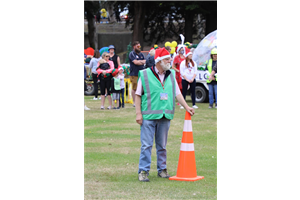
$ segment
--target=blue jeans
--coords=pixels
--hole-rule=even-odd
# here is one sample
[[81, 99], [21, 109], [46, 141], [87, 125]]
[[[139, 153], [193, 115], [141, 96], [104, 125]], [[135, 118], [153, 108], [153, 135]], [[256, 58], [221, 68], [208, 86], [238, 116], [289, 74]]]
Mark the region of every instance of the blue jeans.
[[215, 104], [217, 104], [217, 84], [207, 84], [209, 88], [209, 104], [212, 105], [213, 105], [214, 101], [214, 96], [215, 98]]
[[163, 170], [166, 169], [166, 165], [167, 153], [166, 148], [169, 126], [170, 128], [170, 120], [165, 118], [157, 120], [143, 120], [141, 128], [141, 150], [139, 162], [139, 168], [138, 172], [139, 174], [142, 170], [149, 173], [150, 169], [151, 161], [151, 152], [153, 144], [153, 140], [155, 136], [156, 151], [157, 157], [157, 169], [159, 173]]

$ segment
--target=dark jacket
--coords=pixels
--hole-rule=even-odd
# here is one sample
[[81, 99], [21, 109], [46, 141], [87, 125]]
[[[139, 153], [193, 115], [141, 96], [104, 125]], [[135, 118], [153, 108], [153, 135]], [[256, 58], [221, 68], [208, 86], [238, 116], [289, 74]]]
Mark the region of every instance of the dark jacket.
[[105, 70], [110, 69], [110, 65], [107, 63], [104, 63], [100, 64], [99, 68], [103, 70]]
[[130, 52], [129, 56], [130, 70], [130, 76], [138, 76], [138, 74], [139, 70], [143, 70], [144, 69], [144, 65], [135, 65], [133, 62], [133, 60], [145, 60], [144, 55], [141, 53], [137, 54], [135, 51], [131, 51], [133, 52]]
[[155, 64], [154, 56], [149, 56], [146, 60], [146, 68], [148, 68], [154, 66]]

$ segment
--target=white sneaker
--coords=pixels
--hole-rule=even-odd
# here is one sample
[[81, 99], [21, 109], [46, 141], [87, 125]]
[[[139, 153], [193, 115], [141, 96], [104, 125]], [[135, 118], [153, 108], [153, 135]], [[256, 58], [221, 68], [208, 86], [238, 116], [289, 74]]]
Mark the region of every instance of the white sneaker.
[[85, 104], [84, 106], [84, 110], [90, 110], [90, 108], [88, 108]]
[[101, 100], [101, 97], [99, 97], [99, 100]]
[[182, 106], [180, 106], [180, 109], [184, 109], [184, 107]]
[[91, 100], [97, 100], [99, 99], [95, 97]]
[[195, 105], [191, 107], [193, 107], [193, 108], [197, 109], [198, 107]]

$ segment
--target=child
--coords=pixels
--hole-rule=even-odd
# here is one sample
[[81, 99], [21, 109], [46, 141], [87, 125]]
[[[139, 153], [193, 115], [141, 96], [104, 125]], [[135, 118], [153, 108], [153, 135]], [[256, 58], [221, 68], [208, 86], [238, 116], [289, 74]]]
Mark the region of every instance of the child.
[[113, 99], [113, 109], [120, 109], [120, 107], [115, 108], [115, 99], [116, 101], [116, 106], [119, 105], [120, 92], [121, 90], [120, 86], [120, 82], [119, 73], [118, 73], [112, 78], [111, 83], [111, 91]]
[[121, 108], [121, 105], [123, 109], [124, 107], [124, 100], [125, 102], [124, 95], [124, 90], [125, 86], [124, 81], [124, 76], [123, 71], [124, 71], [123, 67], [119, 66], [119, 72], [120, 86], [121, 90], [120, 91], [119, 108]]
[[[107, 62], [102, 58], [100, 58], [98, 62], [99, 62], [99, 66], [96, 68], [99, 69], [97, 68], [104, 69], [103, 67], [104, 65], [100, 65]], [[97, 83], [100, 83], [100, 77], [98, 74], [97, 79]], [[101, 66], [102, 68], [99, 67]], [[105, 96], [106, 98], [106, 95]]]

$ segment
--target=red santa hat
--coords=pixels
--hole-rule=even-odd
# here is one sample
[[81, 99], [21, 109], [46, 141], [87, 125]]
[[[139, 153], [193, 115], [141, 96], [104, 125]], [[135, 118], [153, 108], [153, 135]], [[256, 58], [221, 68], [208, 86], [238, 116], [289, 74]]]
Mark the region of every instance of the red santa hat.
[[120, 70], [124, 71], [123, 67], [122, 66], [118, 66], [118, 71], [122, 71]]
[[164, 48], [158, 48], [157, 50], [156, 48], [155, 55], [155, 64], [164, 59], [170, 57], [170, 53]]

